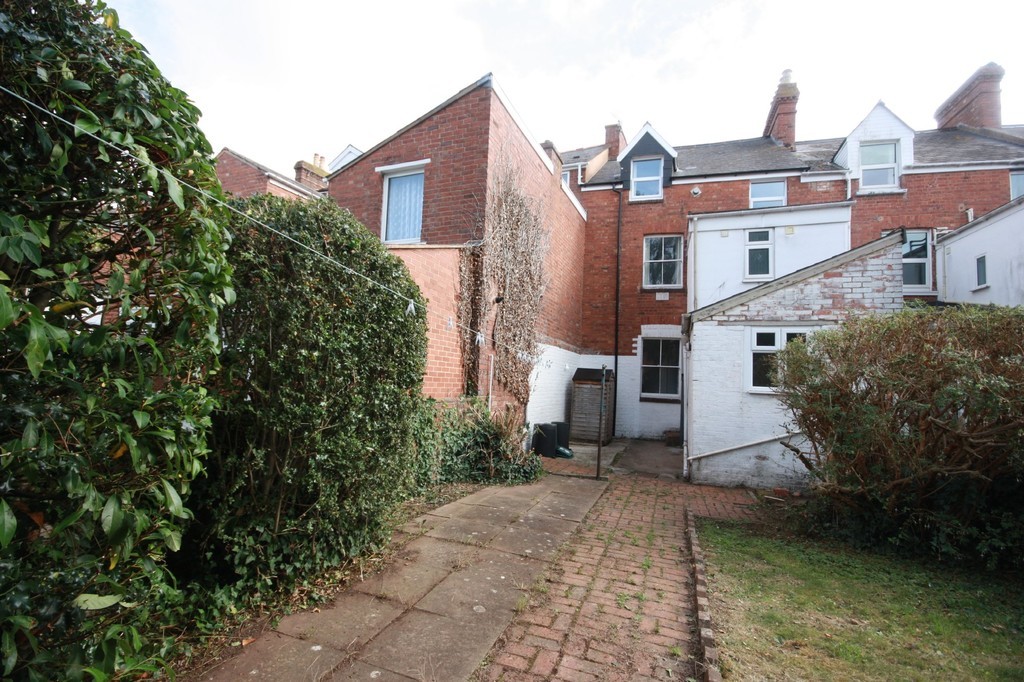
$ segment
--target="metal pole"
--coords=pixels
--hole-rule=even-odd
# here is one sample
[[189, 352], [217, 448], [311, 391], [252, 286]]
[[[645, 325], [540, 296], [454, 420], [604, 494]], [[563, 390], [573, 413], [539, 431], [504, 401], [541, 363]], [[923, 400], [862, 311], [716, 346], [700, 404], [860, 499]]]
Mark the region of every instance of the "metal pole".
[[599, 409], [598, 442], [596, 480], [601, 478], [601, 464], [603, 440], [604, 405], [605, 401], [605, 386], [607, 365], [606, 364], [601, 367], [601, 377], [599, 403]]

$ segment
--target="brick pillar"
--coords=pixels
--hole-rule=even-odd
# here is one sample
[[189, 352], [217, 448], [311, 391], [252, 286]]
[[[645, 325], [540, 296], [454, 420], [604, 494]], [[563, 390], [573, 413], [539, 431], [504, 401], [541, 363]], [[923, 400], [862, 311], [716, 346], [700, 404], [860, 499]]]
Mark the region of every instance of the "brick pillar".
[[773, 99], [763, 133], [763, 137], [769, 137], [788, 147], [794, 147], [796, 136], [796, 108], [799, 96], [799, 91], [795, 83], [791, 79], [791, 71], [787, 69], [783, 73]]

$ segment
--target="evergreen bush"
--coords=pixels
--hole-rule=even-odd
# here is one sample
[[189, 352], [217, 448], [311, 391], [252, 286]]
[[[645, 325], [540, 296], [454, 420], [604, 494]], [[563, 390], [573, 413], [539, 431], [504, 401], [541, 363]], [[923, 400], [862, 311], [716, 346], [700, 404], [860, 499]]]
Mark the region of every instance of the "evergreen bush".
[[1021, 563], [1024, 556], [1024, 310], [1017, 308], [948, 307], [944, 308], [911, 308], [894, 315], [855, 318], [838, 328], [814, 333], [805, 344], [791, 344], [777, 355], [780, 395], [809, 444], [799, 455], [816, 482], [827, 513], [819, 518], [836, 530], [864, 543], [885, 543], [910, 552], [925, 553], [952, 560]]

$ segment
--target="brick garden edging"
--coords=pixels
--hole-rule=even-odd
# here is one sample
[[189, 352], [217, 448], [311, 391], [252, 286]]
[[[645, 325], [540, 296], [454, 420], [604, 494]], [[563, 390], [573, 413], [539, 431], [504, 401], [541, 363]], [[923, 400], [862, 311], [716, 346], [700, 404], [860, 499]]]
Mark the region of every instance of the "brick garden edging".
[[696, 642], [698, 671], [703, 682], [721, 682], [722, 678], [715, 634], [711, 617], [705, 561], [695, 527], [693, 514], [686, 510], [686, 531], [691, 557], [694, 582], [693, 597], [699, 635]]

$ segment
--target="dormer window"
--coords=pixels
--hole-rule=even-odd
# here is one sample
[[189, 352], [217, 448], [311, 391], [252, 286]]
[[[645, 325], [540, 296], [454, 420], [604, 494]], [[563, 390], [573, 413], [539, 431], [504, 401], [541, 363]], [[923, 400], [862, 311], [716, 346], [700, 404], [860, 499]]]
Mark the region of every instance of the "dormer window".
[[663, 186], [662, 175], [664, 163], [662, 157], [646, 158], [634, 159], [631, 164], [631, 179], [630, 196], [631, 200], [649, 200], [663, 198], [662, 190]]
[[885, 143], [863, 143], [860, 148], [861, 174], [861, 188], [888, 188], [898, 186], [897, 157], [897, 145], [894, 141]]

